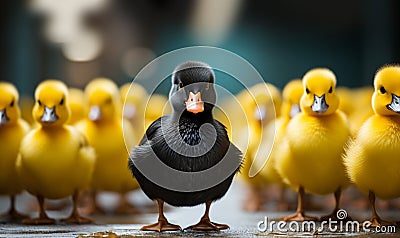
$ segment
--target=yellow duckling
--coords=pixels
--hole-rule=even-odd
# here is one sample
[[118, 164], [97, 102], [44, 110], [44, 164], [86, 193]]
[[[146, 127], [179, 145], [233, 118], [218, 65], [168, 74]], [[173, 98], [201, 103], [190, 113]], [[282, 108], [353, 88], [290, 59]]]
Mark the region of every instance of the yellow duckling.
[[23, 184], [27, 191], [36, 196], [40, 207], [40, 212], [38, 218], [24, 220], [24, 224], [50, 224], [56, 221], [48, 217], [44, 208], [44, 199], [59, 199], [73, 195], [73, 210], [71, 216], [63, 221], [74, 223], [86, 223], [91, 222], [91, 220], [80, 216], [77, 209], [78, 197], [78, 193], [89, 185], [93, 172], [95, 160], [95, 154], [93, 149], [88, 145], [84, 136], [73, 127], [66, 125], [70, 112], [68, 105], [68, 90], [64, 83], [54, 80], [48, 80], [39, 84], [35, 92], [35, 98], [36, 102], [32, 112], [34, 120], [39, 123], [39, 126], [29, 132], [24, 138], [21, 143], [20, 152], [20, 156], [17, 161], [17, 169]]
[[[246, 116], [241, 105], [241, 103], [238, 99], [239, 95], [230, 95], [223, 98], [217, 100], [217, 104], [214, 107], [213, 111], [215, 119], [216, 119], [226, 126], [228, 136], [231, 140], [240, 138], [241, 132], [240, 130], [237, 130], [237, 128], [242, 128], [247, 125], [246, 120]], [[243, 94], [245, 92], [240, 92]], [[245, 94], [248, 95], [248, 92]]]
[[33, 127], [36, 122], [34, 120], [32, 116], [32, 110], [35, 103], [33, 98], [29, 96], [24, 96], [22, 94], [19, 100], [21, 114], [21, 118], [25, 121], [32, 127]]
[[8, 215], [11, 219], [24, 217], [15, 210], [15, 196], [23, 190], [20, 180], [18, 176], [15, 164], [17, 159], [20, 145], [22, 139], [29, 129], [29, 125], [20, 116], [20, 110], [18, 106], [19, 95], [17, 89], [12, 84], [4, 82], [0, 82], [0, 142], [0, 149], [1, 153], [0, 158], [0, 194], [5, 195], [9, 195], [11, 200], [11, 206]]
[[[242, 94], [238, 96], [241, 102], [247, 102], [246, 104], [242, 104], [244, 110], [247, 117], [248, 123], [246, 127], [242, 129], [242, 133], [240, 138], [236, 138], [237, 144], [241, 151], [245, 152], [245, 160], [240, 175], [243, 180], [248, 186], [249, 190], [249, 194], [244, 204], [244, 209], [248, 211], [256, 211], [261, 209], [262, 201], [260, 191], [260, 187], [263, 187], [264, 183], [260, 176], [250, 176], [250, 170], [253, 162], [257, 163], [254, 159], [260, 148], [260, 142], [263, 131], [263, 129], [280, 114], [281, 98], [280, 92], [276, 87], [271, 84], [261, 83], [250, 88], [248, 94]], [[245, 100], [247, 96], [251, 97], [251, 100]]]
[[345, 115], [341, 112], [337, 110], [339, 105], [339, 99], [336, 94], [335, 90], [336, 84], [336, 78], [333, 72], [328, 69], [322, 68], [319, 68], [308, 71], [303, 78], [303, 94], [300, 103], [301, 109], [301, 113], [291, 119], [287, 126], [283, 142], [279, 148], [280, 152], [275, 164], [277, 171], [281, 175], [285, 182], [298, 192], [298, 207], [296, 213], [292, 215], [284, 217], [284, 220], [292, 220], [301, 221], [315, 219], [315, 218], [304, 215], [303, 204], [304, 191], [314, 194], [322, 195], [334, 193], [336, 204], [334, 211], [330, 216], [323, 217], [322, 219], [331, 218], [336, 218], [336, 212], [339, 208], [339, 202], [342, 189], [348, 185], [348, 181], [343, 163], [341, 157], [343, 151], [343, 147], [347, 141], [350, 134]]
[[300, 101], [301, 98], [303, 94], [303, 87], [302, 80], [300, 79], [295, 79], [286, 84], [286, 85], [283, 90], [282, 97], [283, 95], [283, 101], [281, 109], [281, 117], [279, 118], [285, 119], [286, 122], [290, 121], [290, 119], [297, 115], [297, 114], [301, 112]]
[[171, 113], [172, 110], [169, 103], [168, 102], [168, 98], [163, 95], [159, 94], [153, 94], [148, 101], [145, 111], [145, 125], [146, 129], [152, 122], [156, 120], [163, 115]]
[[372, 97], [372, 106], [375, 114], [368, 119], [360, 128], [355, 138], [350, 144], [347, 150], [344, 158], [348, 173], [352, 182], [364, 193], [369, 193], [369, 199], [372, 209], [372, 216], [371, 218], [372, 226], [380, 226], [392, 223], [382, 220], [378, 215], [375, 208], [375, 196], [384, 199], [392, 199], [400, 196], [400, 163], [398, 158], [400, 153], [400, 66], [386, 66], [382, 68], [375, 74], [374, 85], [375, 90]]
[[303, 85], [300, 79], [291, 80], [284, 88], [282, 93], [283, 99], [280, 117], [276, 119], [274, 123], [269, 123], [263, 131], [263, 134], [260, 149], [256, 155], [264, 158], [255, 160], [260, 161], [267, 161], [260, 172], [264, 184], [268, 185], [272, 184], [276, 184], [280, 186], [281, 192], [279, 195], [279, 200], [278, 209], [283, 210], [287, 208], [288, 204], [284, 198], [285, 186], [280, 175], [278, 173], [275, 168], [276, 157], [280, 152], [278, 149], [283, 137], [285, 133], [286, 127], [290, 120], [292, 118], [301, 112], [300, 105], [300, 99], [303, 93]]
[[145, 88], [139, 84], [135, 83], [126, 83], [120, 87], [121, 98], [123, 105], [123, 117], [129, 121], [134, 128], [136, 137], [135, 140], [135, 146], [140, 142], [141, 137], [144, 133], [145, 127], [145, 122], [144, 124], [145, 116], [144, 114], [145, 110], [145, 103], [149, 97]]
[[69, 100], [68, 104], [70, 108], [71, 112], [71, 114], [70, 118], [68, 122], [69, 125], [73, 125], [75, 124], [86, 117], [88, 110], [88, 109], [85, 98], [84, 93], [81, 89], [75, 88], [69, 88], [68, 90], [69, 96]]
[[371, 99], [374, 91], [372, 87], [364, 87], [353, 90], [352, 91], [351, 97], [353, 104], [353, 105], [357, 105], [354, 111], [348, 117], [349, 122], [352, 135], [355, 135], [363, 123], [370, 117], [375, 114], [374, 113], [371, 104]]
[[[75, 125], [87, 138], [91, 146], [95, 149], [97, 158], [91, 186], [94, 191], [105, 191], [116, 192], [122, 194], [117, 212], [128, 212], [134, 210], [127, 203], [125, 194], [140, 186], [132, 180], [132, 176], [127, 166], [129, 157], [128, 148], [133, 148], [135, 137], [130, 122], [122, 118], [122, 112], [121, 97], [117, 85], [111, 80], [104, 78], [98, 78], [90, 82], [85, 88], [85, 92], [89, 105], [89, 113], [87, 118]], [[96, 202], [96, 195], [93, 204], [96, 210], [102, 210]]]
[[344, 113], [345, 113], [347, 117], [353, 114], [356, 108], [356, 106], [354, 103], [353, 99], [352, 94], [353, 93], [351, 89], [344, 87], [338, 87], [336, 90], [336, 92], [338, 96], [340, 99], [339, 107], [338, 109]]

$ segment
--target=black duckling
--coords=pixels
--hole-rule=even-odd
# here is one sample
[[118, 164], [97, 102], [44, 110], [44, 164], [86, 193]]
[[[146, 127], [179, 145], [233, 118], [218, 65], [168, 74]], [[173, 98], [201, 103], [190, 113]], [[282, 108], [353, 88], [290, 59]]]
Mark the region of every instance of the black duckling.
[[164, 202], [174, 206], [194, 206], [205, 203], [206, 211], [199, 223], [188, 228], [194, 230], [216, 230], [229, 229], [228, 225], [211, 222], [209, 216], [209, 209], [212, 202], [221, 198], [226, 194], [232, 182], [234, 175], [239, 171], [242, 161], [242, 153], [230, 142], [224, 125], [213, 118], [212, 110], [216, 101], [216, 92], [214, 86], [214, 73], [210, 66], [201, 62], [184, 62], [176, 68], [172, 76], [172, 85], [169, 98], [173, 110], [172, 114], [161, 117], [152, 123], [147, 130], [139, 145], [135, 147], [130, 156], [129, 167], [144, 192], [149, 198], [158, 202], [159, 214], [158, 222], [140, 229], [150, 231], [162, 231], [181, 230], [180, 226], [169, 223], [163, 213], [163, 206]]

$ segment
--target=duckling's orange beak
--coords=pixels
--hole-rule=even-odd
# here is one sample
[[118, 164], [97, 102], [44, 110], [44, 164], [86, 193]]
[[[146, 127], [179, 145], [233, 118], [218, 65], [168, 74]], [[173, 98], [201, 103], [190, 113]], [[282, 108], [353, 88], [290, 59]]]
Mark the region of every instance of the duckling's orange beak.
[[200, 92], [199, 92], [195, 94], [191, 92], [190, 91], [188, 99], [185, 102], [186, 106], [186, 110], [195, 114], [199, 113], [204, 111], [204, 102], [202, 101]]

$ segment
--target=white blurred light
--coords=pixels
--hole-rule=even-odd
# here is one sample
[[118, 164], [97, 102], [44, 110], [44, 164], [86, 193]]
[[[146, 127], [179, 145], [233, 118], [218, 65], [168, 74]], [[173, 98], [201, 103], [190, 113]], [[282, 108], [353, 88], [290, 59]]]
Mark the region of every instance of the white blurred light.
[[224, 38], [232, 26], [238, 14], [242, 1], [243, 0], [197, 0], [195, 5], [194, 12], [190, 27], [195, 38], [195, 39], [201, 43], [210, 44], [216, 44], [224, 39]]
[[48, 22], [45, 26], [44, 31], [45, 37], [52, 42], [57, 43], [64, 43], [72, 41], [82, 32], [82, 24], [79, 17], [73, 14], [77, 13], [70, 13], [63, 15], [48, 21]]
[[36, 13], [44, 15], [46, 20], [44, 28], [44, 36], [50, 41], [56, 43], [64, 43], [62, 48], [66, 57], [71, 60], [82, 61], [92, 60], [98, 55], [101, 49], [101, 41], [98, 36], [93, 33], [87, 33], [92, 31], [84, 23], [84, 16], [89, 13], [100, 10], [107, 4], [109, 0], [37, 0], [30, 0], [30, 10]]
[[[155, 53], [151, 50], [149, 48], [137, 47], [136, 48], [132, 48], [127, 51], [123, 56], [121, 62], [123, 71], [128, 75], [132, 77], [136, 75], [141, 69], [156, 57]], [[144, 78], [150, 77], [154, 71], [156, 69], [152, 68], [148, 68], [150, 69], [146, 70], [145, 74], [141, 75]]]
[[74, 38], [74, 40], [63, 44], [62, 49], [64, 56], [68, 59], [72, 61], [89, 61], [94, 59], [100, 54], [102, 47], [102, 43], [99, 35], [93, 32], [85, 32]]

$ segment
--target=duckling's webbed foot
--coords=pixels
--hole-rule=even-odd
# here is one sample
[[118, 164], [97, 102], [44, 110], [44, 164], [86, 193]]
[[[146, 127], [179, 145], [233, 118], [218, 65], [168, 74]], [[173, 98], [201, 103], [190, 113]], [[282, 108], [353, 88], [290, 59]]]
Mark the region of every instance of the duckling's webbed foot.
[[61, 220], [62, 222], [78, 224], [85, 224], [92, 223], [92, 220], [88, 218], [82, 217], [79, 213], [78, 208], [78, 204], [79, 194], [77, 191], [73, 194], [72, 198], [73, 202], [73, 209], [71, 214], [70, 217], [66, 218]]
[[4, 217], [17, 220], [19, 219], [23, 219], [28, 217], [29, 216], [20, 213], [14, 209], [10, 209], [10, 211], [6, 214], [3, 215], [3, 217]]
[[230, 228], [229, 226], [225, 224], [221, 224], [213, 222], [212, 222], [208, 219], [206, 219], [202, 218], [198, 224], [190, 226], [187, 228], [186, 229], [201, 231], [217, 231]]
[[89, 224], [93, 222], [91, 219], [83, 217], [78, 214], [74, 214], [69, 217], [64, 219], [61, 219], [61, 221], [66, 223], [81, 224]]
[[9, 219], [16, 220], [21, 219], [28, 218], [28, 216], [20, 213], [16, 210], [15, 205], [15, 196], [10, 196], [10, 202], [11, 202], [10, 206], [10, 210], [5, 214], [1, 215], [1, 217]]
[[382, 219], [378, 216], [374, 217], [373, 216], [370, 220], [370, 226], [368, 227], [374, 227], [389, 226], [393, 226], [398, 225], [394, 222], [388, 221]]
[[37, 217], [39, 218], [26, 219], [22, 220], [23, 224], [30, 225], [43, 225], [54, 224], [56, 223], [55, 219], [53, 219], [46, 217]]
[[229, 226], [225, 224], [221, 224], [213, 222], [210, 221], [209, 215], [209, 211], [211, 203], [211, 201], [207, 201], [206, 204], [206, 208], [205, 213], [199, 222], [195, 225], [190, 226], [187, 228], [186, 229], [202, 231], [217, 231], [230, 228]]
[[319, 219], [317, 217], [309, 216], [306, 215], [302, 212], [297, 212], [291, 215], [281, 218], [285, 221], [296, 221], [300, 222], [305, 221], [315, 221]]
[[392, 225], [396, 225], [396, 223], [394, 222], [386, 221], [380, 218], [378, 214], [377, 213], [375, 205], [375, 198], [376, 200], [375, 193], [371, 191], [369, 193], [369, 201], [371, 206], [372, 212], [372, 216], [370, 220], [370, 227], [387, 226]]
[[298, 222], [307, 221], [312, 221], [319, 220], [315, 217], [309, 216], [305, 216], [303, 207], [304, 203], [304, 188], [301, 186], [300, 185], [298, 192], [298, 203], [297, 210], [294, 214], [287, 216], [283, 217], [282, 220], [287, 221], [300, 221]]
[[48, 217], [45, 211], [44, 206], [44, 197], [39, 195], [38, 197], [37, 195], [37, 199], [39, 203], [40, 209], [39, 216], [38, 218], [28, 219], [30, 218], [22, 220], [23, 224], [34, 225], [40, 225], [55, 224], [55, 219], [52, 219]]
[[182, 230], [180, 226], [178, 225], [172, 224], [167, 221], [167, 219], [163, 220], [158, 219], [160, 220], [156, 223], [150, 225], [144, 226], [140, 229], [143, 231], [155, 231], [159, 232], [166, 231], [175, 231]]
[[169, 223], [165, 216], [164, 217], [163, 208], [164, 201], [160, 199], [157, 199], [159, 214], [158, 222], [150, 225], [144, 226], [140, 229], [143, 231], [155, 231], [159, 232], [166, 231], [175, 231], [182, 230], [180, 226], [178, 225], [173, 224]]

